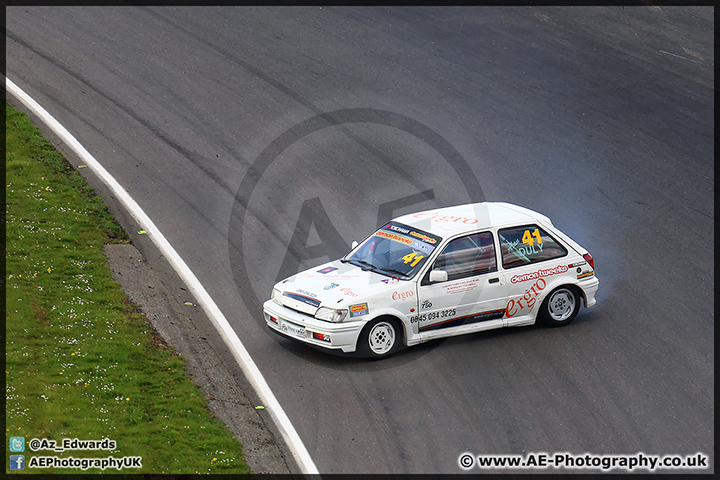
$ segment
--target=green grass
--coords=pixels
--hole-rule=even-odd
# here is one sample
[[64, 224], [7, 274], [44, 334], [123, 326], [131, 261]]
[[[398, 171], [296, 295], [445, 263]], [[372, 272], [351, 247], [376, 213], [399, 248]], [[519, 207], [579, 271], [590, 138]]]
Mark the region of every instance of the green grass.
[[[12, 436], [42, 439], [114, 440], [118, 447], [111, 451], [32, 452], [25, 447], [26, 466], [33, 456], [55, 456], [63, 458], [142, 456], [142, 469], [123, 469], [121, 473], [230, 473], [235, 474], [250, 473], [243, 456], [241, 445], [223, 423], [212, 416], [198, 387], [186, 377], [184, 360], [158, 340], [142, 313], [128, 301], [117, 283], [112, 278], [102, 249], [107, 242], [129, 242], [121, 227], [114, 221], [103, 202], [22, 113], [6, 105], [6, 442]], [[80, 470], [57, 468], [26, 469], [22, 473], [101, 473], [99, 468]], [[6, 463], [12, 452], [6, 451]]]

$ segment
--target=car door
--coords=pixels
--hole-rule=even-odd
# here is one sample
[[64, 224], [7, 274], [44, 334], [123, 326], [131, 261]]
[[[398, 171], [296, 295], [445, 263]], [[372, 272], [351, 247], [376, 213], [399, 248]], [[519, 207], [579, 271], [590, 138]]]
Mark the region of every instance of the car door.
[[[418, 332], [425, 338], [442, 337], [472, 331], [502, 327], [506, 304], [505, 299], [507, 286], [503, 275], [498, 272], [496, 250], [493, 234], [489, 231], [462, 236], [449, 242], [425, 274], [418, 287], [418, 298], [419, 314], [414, 318], [418, 325]], [[430, 273], [432, 269], [447, 272], [447, 281], [430, 282]]]

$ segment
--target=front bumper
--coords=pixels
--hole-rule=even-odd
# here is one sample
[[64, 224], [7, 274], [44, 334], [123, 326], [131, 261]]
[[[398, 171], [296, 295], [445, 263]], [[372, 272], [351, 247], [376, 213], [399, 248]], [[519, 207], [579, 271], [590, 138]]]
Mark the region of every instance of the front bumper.
[[270, 329], [288, 338], [329, 350], [341, 350], [345, 353], [350, 353], [356, 350], [357, 341], [365, 321], [356, 321], [336, 323], [323, 321], [277, 304], [270, 299], [263, 304], [263, 313], [265, 321]]

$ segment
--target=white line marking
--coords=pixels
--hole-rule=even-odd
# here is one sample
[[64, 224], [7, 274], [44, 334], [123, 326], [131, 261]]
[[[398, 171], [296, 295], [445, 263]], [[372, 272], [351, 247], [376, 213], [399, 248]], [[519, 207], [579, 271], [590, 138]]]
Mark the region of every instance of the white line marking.
[[38, 116], [62, 139], [109, 188], [146, 232], [155, 244], [166, 256], [175, 270], [187, 285], [216, 327], [258, 395], [276, 423], [288, 446], [303, 472], [307, 474], [319, 474], [318, 470], [298, 434], [253, 360], [219, 308], [187, 265], [154, 224], [130, 195], [98, 161], [56, 120], [41, 106], [8, 78], [6, 76], [6, 89]]
[[702, 62], [698, 61], [679, 55], [669, 52], [662, 50], [657, 50], [660, 52], [669, 55], [679, 58], [695, 63], [702, 64]]

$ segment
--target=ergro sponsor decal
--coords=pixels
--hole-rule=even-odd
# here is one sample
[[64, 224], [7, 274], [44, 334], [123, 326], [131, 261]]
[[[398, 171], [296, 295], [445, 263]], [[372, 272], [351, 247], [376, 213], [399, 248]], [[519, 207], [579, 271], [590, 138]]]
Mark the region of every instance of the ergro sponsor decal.
[[523, 274], [515, 275], [511, 277], [511, 283], [518, 283], [531, 280], [536, 280], [540, 278], [554, 275], [564, 273], [568, 271], [568, 266], [564, 265], [557, 265], [559, 266], [549, 269], [540, 269], [534, 272], [527, 273]]
[[354, 297], [358, 297], [358, 294], [353, 291], [349, 288], [347, 287], [345, 287], [340, 290], [345, 296]]
[[537, 297], [547, 284], [543, 278], [539, 278], [524, 294], [519, 300], [510, 299], [506, 307], [505, 315], [508, 319], [514, 316], [520, 311], [527, 307], [531, 307], [536, 303]]
[[395, 291], [392, 294], [392, 299], [394, 300], [398, 300], [403, 301], [410, 297], [414, 296], [414, 292], [411, 290], [403, 292]]
[[427, 218], [439, 222], [447, 222], [456, 223], [460, 222], [467, 225], [477, 224], [479, 220], [460, 216], [446, 215], [442, 215], [437, 212], [421, 212], [413, 215], [414, 218]]

